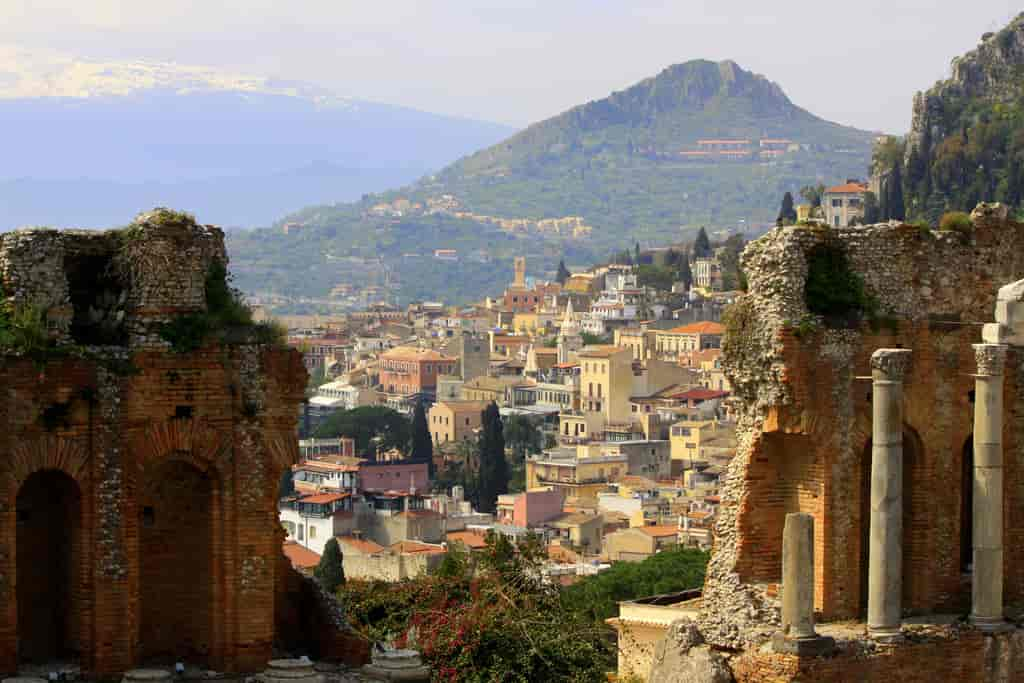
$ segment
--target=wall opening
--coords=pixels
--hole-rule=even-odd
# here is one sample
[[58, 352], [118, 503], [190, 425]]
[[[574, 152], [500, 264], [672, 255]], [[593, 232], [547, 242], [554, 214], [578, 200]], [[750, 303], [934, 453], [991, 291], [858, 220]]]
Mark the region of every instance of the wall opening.
[[208, 475], [181, 460], [172, 460], [149, 468], [145, 475], [138, 505], [140, 615], [139, 632], [139, 652], [144, 663], [172, 663], [176, 661], [207, 662], [211, 654], [213, 612], [212, 531], [212, 500], [214, 483]]
[[[917, 542], [917, 535], [914, 528], [916, 507], [914, 501], [916, 489], [914, 484], [921, 461], [922, 444], [918, 436], [912, 430], [905, 430], [903, 434], [903, 477], [902, 488], [903, 510], [903, 524], [902, 601], [904, 610], [910, 609], [914, 588], [919, 582], [919, 574], [915, 572], [913, 560], [913, 550]], [[870, 518], [871, 506], [870, 502], [872, 455], [872, 440], [868, 439], [861, 461], [860, 514], [860, 598], [859, 605], [862, 615], [866, 615], [868, 596], [870, 549]]]
[[80, 344], [97, 345], [123, 345], [128, 341], [124, 324], [126, 293], [122, 280], [113, 261], [113, 253], [99, 252], [95, 253], [66, 253], [65, 258], [65, 270], [73, 312], [70, 328], [71, 337]]
[[76, 482], [65, 473], [54, 470], [44, 470], [30, 475], [19, 491], [16, 501], [16, 565], [18, 636], [18, 655], [21, 662], [42, 663], [76, 658], [81, 647], [81, 614], [84, 597], [81, 574], [83, 546], [81, 493]]

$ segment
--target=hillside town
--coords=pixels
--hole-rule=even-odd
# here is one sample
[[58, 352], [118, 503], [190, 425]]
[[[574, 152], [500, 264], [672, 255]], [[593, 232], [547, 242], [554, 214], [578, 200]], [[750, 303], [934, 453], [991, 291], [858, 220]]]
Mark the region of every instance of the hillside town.
[[[290, 331], [290, 343], [304, 351], [305, 364], [319, 385], [310, 389], [301, 422], [303, 461], [293, 467], [289, 495], [281, 500], [281, 520], [289, 532], [284, 551], [305, 571], [317, 565], [328, 540], [336, 537], [343, 550], [346, 577], [402, 579], [435, 569], [453, 542], [478, 551], [492, 532], [517, 541], [532, 533], [547, 547], [546, 575], [563, 584], [607, 568], [610, 562], [642, 560], [669, 546], [709, 549], [718, 502], [719, 480], [735, 451], [735, 414], [721, 364], [722, 310], [739, 293], [721, 291], [718, 264], [713, 256], [699, 259], [694, 283], [672, 282], [669, 290], [638, 284], [635, 266], [611, 264], [567, 275], [561, 283], [528, 279], [525, 258], [515, 259], [514, 278], [502, 295], [465, 308], [424, 301], [401, 310], [383, 305]], [[385, 450], [374, 440], [360, 453], [352, 436], [330, 435], [333, 415], [378, 406], [411, 419], [418, 407], [423, 411], [432, 445], [429, 462], [397, 448]], [[454, 472], [474, 472], [485, 409], [493, 403], [506, 425], [506, 446], [519, 474], [491, 504], [467, 498], [465, 485], [444, 486]], [[518, 451], [509, 438], [512, 421], [530, 433], [528, 446]]]

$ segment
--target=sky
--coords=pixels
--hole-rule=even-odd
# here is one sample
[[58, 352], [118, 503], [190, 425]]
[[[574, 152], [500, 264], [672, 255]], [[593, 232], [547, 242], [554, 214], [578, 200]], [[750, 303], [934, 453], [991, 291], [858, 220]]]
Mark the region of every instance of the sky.
[[1000, 28], [1021, 11], [1019, 0], [862, 0], [847, 4], [789, 0], [519, 0], [235, 0], [0, 0], [0, 43], [30, 50], [57, 50], [90, 59], [172, 61], [213, 66], [242, 73], [312, 82], [358, 98], [522, 126], [626, 87], [669, 66], [692, 59], [731, 60], [780, 84], [795, 103], [827, 119], [867, 129], [903, 134], [909, 127], [913, 94], [949, 74], [951, 59], [975, 47], [984, 32]]

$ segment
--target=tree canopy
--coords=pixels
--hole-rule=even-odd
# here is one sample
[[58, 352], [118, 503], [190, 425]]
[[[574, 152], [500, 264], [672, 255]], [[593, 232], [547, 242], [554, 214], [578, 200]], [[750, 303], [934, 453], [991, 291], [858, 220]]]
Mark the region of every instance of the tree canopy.
[[405, 451], [410, 441], [410, 421], [398, 412], [383, 406], [363, 406], [350, 410], [337, 412], [322, 422], [313, 433], [316, 438], [335, 438], [343, 436], [353, 438], [355, 442], [356, 453], [374, 455], [371, 451], [371, 441], [379, 436], [381, 447], [386, 450], [396, 448]]
[[693, 254], [695, 258], [705, 258], [712, 255], [712, 251], [709, 237], [704, 226], [701, 226], [695, 239], [693, 246]]
[[425, 409], [422, 401], [418, 401], [414, 409], [411, 427], [411, 444], [410, 455], [413, 459], [420, 460], [424, 459], [428, 461], [430, 477], [434, 476], [433, 451], [433, 443], [430, 433]]
[[787, 191], [783, 196], [777, 221], [779, 225], [791, 225], [795, 223], [797, 219], [797, 213], [795, 209], [793, 195]]

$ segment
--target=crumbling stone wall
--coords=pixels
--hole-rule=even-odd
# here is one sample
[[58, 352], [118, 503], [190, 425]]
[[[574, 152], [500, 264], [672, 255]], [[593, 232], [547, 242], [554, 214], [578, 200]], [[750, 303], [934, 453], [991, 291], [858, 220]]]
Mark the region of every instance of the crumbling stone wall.
[[[174, 353], [159, 335], [159, 325], [183, 313], [205, 311], [204, 281], [214, 260], [226, 260], [221, 232], [171, 212], [145, 214], [123, 232], [96, 233], [22, 230], [0, 236], [0, 275], [9, 304], [41, 306], [56, 344], [43, 355], [27, 359], [10, 348], [0, 354], [0, 503], [0, 673], [14, 672], [25, 657], [79, 656], [84, 670], [97, 677], [113, 676], [150, 658], [173, 656], [221, 671], [259, 671], [272, 656], [280, 549], [275, 497], [281, 472], [296, 459], [296, 425], [307, 377], [299, 352], [270, 345], [212, 341], [188, 353]], [[124, 335], [82, 341], [74, 336], [76, 276], [67, 272], [85, 254], [87, 264], [105, 263], [123, 294], [108, 302], [124, 311], [111, 325], [123, 324]], [[41, 476], [54, 477], [43, 490], [67, 489], [77, 501], [66, 509], [77, 536], [60, 538], [31, 486]], [[27, 639], [36, 614], [52, 615], [66, 610], [65, 639], [33, 649]], [[28, 538], [38, 547], [61, 543], [70, 548], [65, 566], [56, 568], [23, 551]], [[70, 589], [53, 591], [62, 602], [33, 590], [29, 575], [54, 586], [73, 576]]]
[[[749, 245], [742, 258], [750, 287], [729, 316], [724, 351], [726, 372], [742, 403], [737, 454], [728, 471], [699, 626], [713, 645], [744, 648], [761, 643], [778, 624], [777, 592], [781, 573], [781, 520], [788, 511], [815, 514], [816, 608], [824, 619], [858, 617], [862, 604], [862, 539], [867, 521], [862, 510], [864, 459], [870, 452], [871, 418], [869, 356], [878, 347], [905, 347], [914, 351], [904, 389], [909, 496], [905, 520], [905, 605], [912, 613], [966, 608], [971, 585], [962, 581], [960, 559], [964, 451], [972, 432], [974, 355], [970, 345], [981, 340], [981, 324], [992, 320], [997, 288], [1024, 275], [1024, 226], [1007, 219], [1004, 207], [982, 205], [974, 212], [975, 228], [970, 234], [941, 233], [898, 224], [841, 229], [781, 227]], [[821, 243], [840, 246], [878, 304], [876, 324], [829, 327], [808, 312], [804, 296], [809, 251]], [[1016, 495], [1024, 467], [1024, 445], [1018, 413], [1023, 407], [1021, 354], [1011, 348], [1006, 381], [1006, 600], [1011, 603], [1024, 597], [1024, 547], [1019, 542], [1024, 531], [1024, 502]]]

